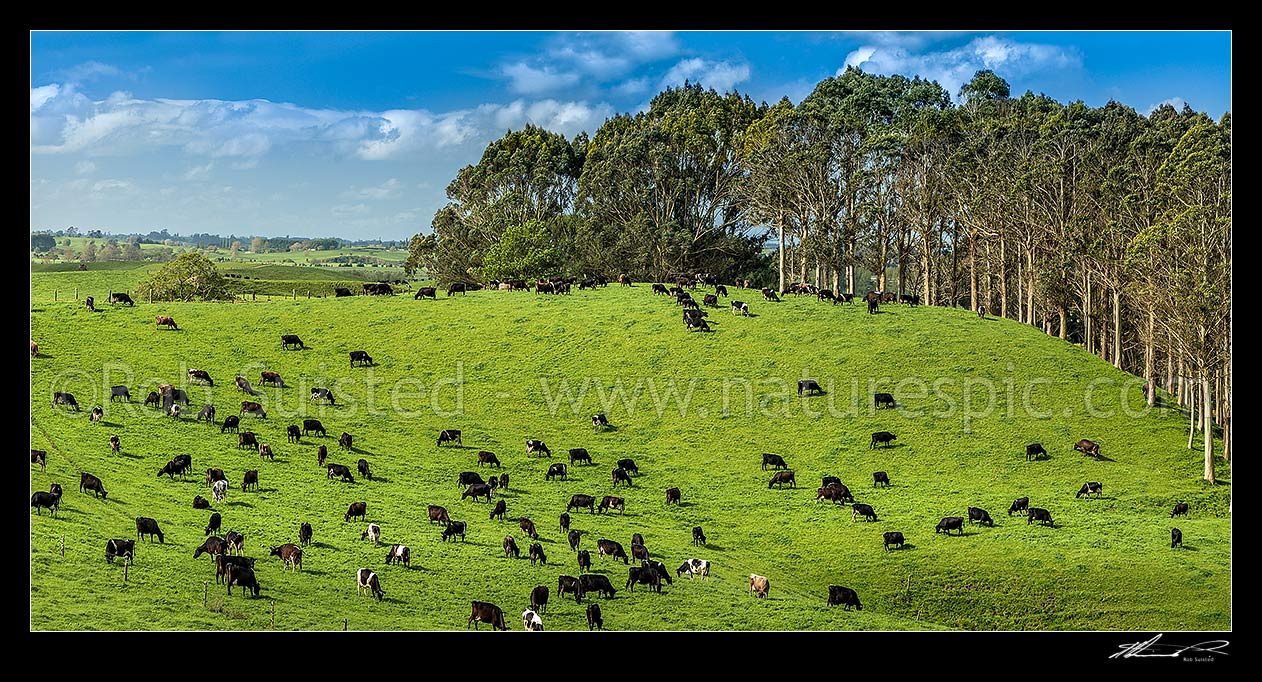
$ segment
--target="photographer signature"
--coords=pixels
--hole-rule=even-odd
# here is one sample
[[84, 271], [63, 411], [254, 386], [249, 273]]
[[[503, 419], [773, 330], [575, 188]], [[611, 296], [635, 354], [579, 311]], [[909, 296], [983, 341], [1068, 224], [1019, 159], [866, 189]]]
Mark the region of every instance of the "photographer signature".
[[1182, 645], [1162, 644], [1158, 643], [1163, 635], [1159, 634], [1146, 641], [1119, 645], [1119, 651], [1111, 655], [1109, 659], [1124, 658], [1138, 658], [1161, 657], [1176, 658], [1181, 656], [1186, 652], [1220, 653], [1224, 655], [1229, 655], [1222, 649], [1230, 643], [1226, 640], [1211, 640], [1191, 645]]

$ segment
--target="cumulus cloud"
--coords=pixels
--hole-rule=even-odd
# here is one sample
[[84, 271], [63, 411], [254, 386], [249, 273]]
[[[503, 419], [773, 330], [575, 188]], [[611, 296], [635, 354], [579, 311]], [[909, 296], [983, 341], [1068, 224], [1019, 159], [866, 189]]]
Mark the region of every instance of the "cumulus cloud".
[[749, 79], [751, 71], [749, 64], [724, 61], [712, 61], [701, 58], [689, 58], [680, 61], [673, 66], [661, 80], [661, 88], [682, 85], [686, 81], [702, 84], [719, 92], [727, 92], [737, 84]]
[[75, 173], [81, 175], [85, 175], [93, 173], [96, 169], [95, 163], [90, 161], [83, 161], [75, 162], [74, 169]]
[[339, 204], [335, 205], [331, 208], [331, 212], [336, 216], [343, 217], [359, 215], [363, 215], [368, 213], [372, 210], [366, 204], [360, 203], [355, 205], [345, 204]]
[[1175, 96], [1176, 97], [1171, 97], [1151, 105], [1147, 109], [1146, 114], [1150, 114], [1158, 108], [1164, 105], [1170, 105], [1177, 111], [1182, 111], [1183, 108], [1187, 103], [1185, 99], [1181, 97]]
[[95, 61], [87, 61], [56, 73], [59, 77], [69, 82], [81, 82], [103, 77], [117, 77], [125, 75], [123, 71], [115, 66]]
[[1006, 78], [1020, 77], [1041, 71], [1081, 67], [1081, 56], [1075, 51], [1052, 45], [1018, 42], [998, 36], [982, 36], [974, 39], [965, 45], [948, 50], [915, 54], [900, 41], [862, 45], [848, 54], [842, 67], [837, 70], [838, 76], [848, 67], [856, 67], [868, 72], [886, 75], [918, 76], [936, 81], [953, 97], [957, 95], [961, 86], [969, 81], [978, 70], [989, 69]]
[[579, 74], [558, 71], [550, 66], [535, 68], [524, 62], [517, 62], [502, 66], [501, 70], [504, 76], [509, 79], [509, 89], [518, 94], [529, 95], [544, 94], [571, 87], [578, 83]]
[[344, 193], [348, 196], [361, 199], [380, 200], [394, 198], [400, 195], [402, 188], [402, 183], [395, 178], [390, 178], [380, 185], [360, 188], [353, 188]]

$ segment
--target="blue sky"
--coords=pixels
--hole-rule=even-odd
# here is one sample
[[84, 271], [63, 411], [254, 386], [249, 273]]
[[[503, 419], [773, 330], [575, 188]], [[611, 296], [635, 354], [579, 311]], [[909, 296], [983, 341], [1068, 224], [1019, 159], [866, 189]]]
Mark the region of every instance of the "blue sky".
[[35, 32], [31, 33], [30, 229], [77, 227], [118, 232], [197, 232], [400, 239], [428, 229], [431, 217], [446, 201], [443, 190], [461, 166], [477, 162], [486, 143], [529, 122], [569, 135], [594, 131], [613, 113], [641, 110], [660, 89], [689, 80], [723, 91], [734, 88], [758, 101], [773, 102], [786, 95], [796, 104], [819, 82], [852, 64], [872, 73], [918, 75], [936, 80], [954, 95], [978, 68], [991, 68], [1011, 84], [1014, 95], [1029, 91], [1100, 107], [1112, 98], [1145, 113], [1166, 100], [1218, 117], [1231, 109], [1231, 34], [1225, 31], [801, 32]]

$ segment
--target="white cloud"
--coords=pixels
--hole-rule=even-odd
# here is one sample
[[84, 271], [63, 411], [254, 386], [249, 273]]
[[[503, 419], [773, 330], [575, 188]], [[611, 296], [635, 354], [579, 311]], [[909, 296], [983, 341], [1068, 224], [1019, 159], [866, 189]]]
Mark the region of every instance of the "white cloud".
[[751, 71], [748, 64], [723, 61], [718, 62], [706, 60], [702, 58], [690, 58], [679, 61], [662, 78], [660, 88], [682, 85], [686, 81], [698, 83], [721, 92], [728, 92], [737, 84], [749, 79]]
[[55, 83], [30, 89], [30, 112], [33, 114], [61, 92], [61, 86]]
[[626, 96], [632, 96], [642, 94], [648, 91], [649, 87], [649, 79], [646, 77], [642, 77], [625, 81], [613, 87], [612, 91], [615, 95]]
[[670, 57], [679, 53], [681, 49], [672, 31], [626, 31], [613, 34], [613, 42], [627, 52], [636, 57], [638, 61], [653, 61]]
[[345, 204], [339, 204], [335, 205], [331, 208], [331, 212], [336, 216], [343, 217], [357, 215], [363, 215], [368, 213], [372, 210], [366, 204], [360, 203], [355, 205]]
[[512, 63], [501, 67], [502, 74], [510, 80], [509, 89], [518, 94], [529, 95], [545, 94], [576, 85], [579, 79], [579, 75], [575, 73], [559, 72], [549, 66], [535, 68], [523, 62]]
[[390, 178], [380, 185], [376, 186], [350, 189], [343, 195], [361, 199], [380, 200], [398, 197], [401, 193], [402, 185], [396, 178]]
[[414, 208], [403, 211], [397, 212], [394, 216], [393, 220], [396, 222], [415, 222], [420, 219], [422, 209], [418, 208]]
[[1146, 115], [1150, 114], [1158, 108], [1164, 105], [1170, 105], [1177, 111], [1182, 111], [1183, 108], [1187, 103], [1185, 99], [1181, 97], [1175, 96], [1176, 97], [1171, 97], [1151, 105], [1147, 108]]
[[214, 160], [203, 165], [191, 167], [183, 174], [183, 179], [191, 181], [194, 180], [199, 180], [207, 177], [210, 172], [214, 167]]
[[75, 162], [74, 169], [75, 173], [81, 175], [85, 175], [93, 173], [96, 169], [96, 165], [91, 161], [84, 161]]
[[116, 77], [125, 75], [123, 71], [115, 66], [94, 61], [88, 61], [58, 72], [57, 75], [69, 82], [81, 82], [102, 77]]
[[841, 75], [846, 67], [853, 66], [868, 72], [886, 75], [918, 76], [936, 81], [953, 97], [957, 95], [961, 86], [969, 81], [978, 70], [991, 69], [1004, 78], [1022, 77], [1040, 71], [1081, 67], [1081, 56], [1075, 51], [1052, 45], [1018, 42], [998, 36], [982, 36], [974, 39], [965, 45], [949, 50], [915, 54], [898, 41], [862, 45], [848, 54], [843, 67], [837, 70], [837, 75]]

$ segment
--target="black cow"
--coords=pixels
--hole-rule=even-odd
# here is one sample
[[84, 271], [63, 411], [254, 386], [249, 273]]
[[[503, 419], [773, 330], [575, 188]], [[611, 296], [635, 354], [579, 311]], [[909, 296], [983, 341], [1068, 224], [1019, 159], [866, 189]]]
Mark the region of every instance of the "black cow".
[[113, 563], [115, 557], [123, 557], [129, 561], [134, 560], [135, 540], [129, 539], [111, 539], [107, 541], [105, 553], [105, 557], [108, 563]]
[[477, 472], [460, 472], [458, 479], [458, 485], [464, 487], [481, 484], [485, 484], [485, 482]]
[[302, 433], [300, 427], [296, 425], [289, 425], [287, 428], [287, 442], [292, 443], [299, 443]]
[[152, 406], [156, 408], [160, 406], [161, 398], [159, 394], [155, 391], [151, 391], [146, 398], [144, 405], [147, 407]]
[[559, 597], [568, 592], [573, 593], [577, 603], [581, 603], [582, 594], [583, 592], [581, 584], [578, 578], [566, 575], [560, 575], [558, 579], [558, 588], [557, 592]]
[[130, 402], [131, 397], [127, 386], [111, 386], [111, 395], [110, 399], [112, 403], [116, 398], [128, 402]]
[[256, 436], [255, 432], [238, 432], [238, 445], [239, 449], [246, 448], [258, 449], [259, 445]]
[[257, 415], [261, 418], [266, 419], [266, 411], [260, 403], [249, 401], [243, 401], [241, 404], [241, 408], [239, 415], [251, 414], [252, 415]]
[[205, 477], [204, 481], [208, 486], [213, 487], [214, 483], [220, 480], [226, 480], [226, 476], [222, 469], [218, 468], [208, 468]]
[[903, 533], [892, 531], [883, 533], [883, 539], [884, 547], [887, 551], [890, 545], [896, 545], [902, 550], [904, 543], [904, 538]]
[[568, 513], [564, 512], [560, 514], [559, 521], [559, 529], [563, 531], [568, 530], [570, 526], [570, 517]]
[[604, 496], [601, 501], [597, 509], [603, 513], [607, 510], [612, 509], [616, 509], [621, 512], [625, 512], [625, 502], [622, 497], [608, 496]]
[[1181, 529], [1176, 528], [1171, 528], [1171, 548], [1182, 547], [1183, 542]]
[[703, 304], [710, 307], [718, 307], [718, 300], [716, 295], [708, 294], [703, 296]]
[[103, 417], [103, 409], [98, 406], [91, 409], [90, 414], [90, 421], [94, 423], [98, 423], [102, 421]]
[[625, 470], [629, 473], [640, 474], [637, 466], [633, 460], [629, 458], [625, 458], [617, 460], [617, 466], [620, 468]]
[[359, 350], [349, 352], [350, 362], [350, 366], [354, 367], [356, 362], [359, 362], [361, 366], [366, 365], [373, 365], [373, 359], [366, 351]]
[[577, 530], [571, 530], [568, 534], [567, 538], [572, 551], [577, 551], [581, 540], [581, 533]]
[[308, 545], [312, 542], [313, 532], [312, 526], [307, 521], [301, 524], [299, 531], [299, 539], [302, 545]]
[[440, 432], [437, 441], [437, 445], [440, 446], [445, 442], [453, 442], [462, 445], [461, 436], [461, 431], [448, 429]]
[[214, 554], [216, 569], [216, 582], [218, 583], [227, 578], [229, 567], [238, 566], [242, 566], [253, 569], [255, 563], [255, 559], [251, 557], [237, 556], [226, 554]]
[[873, 291], [868, 293], [864, 298], [868, 306], [868, 314], [877, 314], [878, 306], [881, 296], [878, 292]]
[[1033, 443], [1026, 446], [1026, 453], [1027, 461], [1034, 459], [1035, 460], [1048, 456], [1048, 454], [1044, 448], [1040, 443]]
[[556, 477], [560, 477], [562, 481], [567, 479], [567, 469], [566, 464], [559, 462], [550, 465], [545, 475], [545, 480], [552, 480]]
[[799, 380], [797, 384], [798, 394], [800, 396], [804, 394], [804, 391], [807, 395], [816, 394], [821, 394], [822, 390], [817, 381], [808, 379], [806, 380]]
[[827, 487], [834, 484], [839, 486], [842, 485], [842, 481], [836, 476], [825, 475], [822, 479], [821, 487]]
[[830, 289], [822, 289], [817, 292], [817, 299], [822, 301], [823, 300], [828, 299], [832, 301], [833, 305], [836, 305], [838, 301], [836, 296], [834, 294]]
[[515, 559], [519, 558], [519, 549], [516, 544], [514, 539], [510, 536], [505, 536], [502, 544], [506, 559], [510, 556]]
[[489, 517], [489, 520], [494, 520], [498, 515], [502, 521], [504, 520], [506, 512], [506, 503], [503, 499], [497, 501], [495, 506]]
[[43, 512], [39, 511], [43, 508], [50, 508], [50, 513], [55, 516], [58, 509], [62, 493], [61, 487], [58, 483], [53, 483], [49, 492], [38, 491], [33, 494], [31, 498], [31, 507], [37, 510], [37, 516]]
[[1035, 521], [1039, 521], [1044, 525], [1049, 525], [1054, 527], [1054, 522], [1048, 510], [1041, 508], [1033, 507], [1029, 507], [1028, 512], [1027, 525]]
[[769, 490], [773, 485], [777, 485], [782, 488], [785, 483], [788, 483], [792, 488], [796, 488], [795, 475], [792, 469], [785, 469], [774, 474], [768, 485]]
[[499, 479], [499, 487], [502, 489], [508, 489], [509, 481], [509, 475], [505, 472], [500, 474]]
[[674, 503], [678, 505], [681, 501], [681, 490], [677, 487], [667, 488], [665, 494], [666, 504]]
[[706, 537], [701, 526], [695, 526], [692, 530], [693, 543], [695, 547], [697, 545], [706, 546]]
[[889, 408], [895, 408], [897, 405], [892, 395], [888, 393], [875, 393], [874, 399], [875, 407], [880, 408], [883, 404]]
[[107, 493], [103, 487], [102, 481], [98, 478], [86, 472], [81, 473], [80, 491], [85, 492], [92, 491], [97, 498], [107, 499]]
[[475, 502], [481, 497], [485, 497], [488, 504], [491, 500], [492, 490], [487, 484], [475, 484], [468, 487], [466, 491], [462, 493], [461, 498], [462, 500], [472, 496]]
[[580, 509], [584, 507], [588, 508], [590, 512], [594, 514], [595, 510], [595, 497], [581, 494], [577, 494], [572, 496], [567, 506], [567, 512], [576, 509]]
[[210, 502], [200, 495], [195, 495], [192, 505], [194, 509], [206, 509], [210, 508]]
[[619, 482], [623, 482], [628, 486], [632, 486], [632, 481], [630, 476], [625, 469], [619, 467], [611, 470], [611, 477], [613, 486], [617, 486]]
[[587, 573], [579, 576], [579, 582], [584, 594], [592, 592], [597, 592], [609, 598], [615, 597], [616, 592], [606, 576], [598, 574]]
[[532, 565], [534, 565], [537, 560], [543, 565], [546, 565], [546, 556], [540, 543], [532, 543], [529, 548], [529, 557]]
[[484, 464], [497, 467], [501, 467], [501, 464], [495, 454], [488, 451], [480, 451], [478, 454], [478, 465], [480, 466]]
[[658, 573], [662, 580], [669, 584], [673, 585], [673, 579], [670, 573], [671, 573], [662, 562], [650, 560], [641, 560], [641, 565], [646, 568], [654, 570]]
[[592, 464], [592, 460], [587, 450], [583, 448], [574, 448], [569, 450], [569, 454], [571, 465], [577, 461], [584, 461], [588, 464]]
[[588, 605], [586, 611], [587, 622], [589, 626], [589, 632], [593, 629], [603, 630], [603, 618], [598, 604], [594, 602]]
[[762, 469], [765, 470], [770, 466], [780, 469], [787, 469], [787, 465], [782, 456], [769, 453], [762, 453]]
[[327, 464], [327, 478], [331, 480], [335, 477], [339, 477], [345, 482], [354, 483], [354, 479], [350, 469], [345, 465], [333, 463]]
[[298, 348], [305, 349], [305, 345], [297, 335], [287, 335], [281, 335], [282, 343], [282, 348], [285, 349], [291, 346]]
[[1029, 499], [1028, 496], [1019, 498], [1013, 501], [1008, 512], [1010, 516], [1014, 513], [1028, 510], [1029, 504]]
[[326, 466], [327, 454], [327, 447], [324, 445], [319, 445], [317, 451], [317, 460], [318, 466], [322, 467]]
[[353, 518], [358, 518], [362, 520], [366, 520], [366, 502], [361, 501], [352, 503], [344, 515], [344, 521], [349, 521]]
[[1083, 439], [1074, 444], [1073, 449], [1094, 457], [1097, 461], [1100, 458], [1099, 445], [1091, 440]]
[[451, 284], [448, 288], [447, 292], [447, 296], [450, 297], [456, 293], [461, 293], [463, 296], [466, 292], [466, 285], [461, 282], [456, 282]]
[[543, 441], [532, 439], [526, 440], [526, 452], [527, 456], [537, 453], [541, 453], [550, 458], [551, 454], [550, 450]]
[[414, 296], [414, 300], [420, 300], [427, 297], [436, 300], [436, 287], [421, 287]]
[[963, 529], [964, 517], [943, 517], [936, 526], [935, 533], [941, 532], [945, 532], [949, 535], [951, 530], [959, 530], [959, 535], [963, 535]]
[[231, 589], [234, 584], [239, 586], [245, 590], [250, 590], [256, 598], [260, 595], [261, 588], [254, 573], [253, 569], [247, 566], [231, 564], [227, 568], [227, 573], [226, 578], [228, 593], [231, 594]]
[[842, 586], [830, 585], [829, 588], [828, 606], [844, 605], [845, 610], [849, 610], [853, 606], [857, 610], [862, 610], [861, 604], [856, 592], [852, 589]]
[[466, 526], [466, 522], [462, 521], [449, 521], [447, 525], [442, 532], [441, 538], [444, 542], [448, 539], [459, 535], [463, 543], [465, 540]]
[[610, 556], [615, 558], [622, 558], [625, 563], [629, 564], [629, 559], [620, 543], [602, 538], [597, 541], [598, 557]]
[[335, 297], [348, 297], [353, 295], [349, 288], [341, 287], [335, 287]]
[[330, 405], [335, 404], [335, 399], [330, 389], [324, 388], [312, 387], [309, 400], [311, 401], [322, 400], [327, 401]]
[[887, 472], [882, 471], [878, 471], [873, 473], [874, 483], [874, 487], [877, 487], [877, 485], [883, 483], [887, 488], [890, 484], [890, 481]]
[[1088, 482], [1083, 484], [1079, 491], [1075, 495], [1075, 499], [1085, 495], [1089, 496], [1094, 493], [1098, 499], [1102, 493], [1102, 483], [1098, 482]]
[[577, 554], [577, 562], [580, 569], [580, 573], [591, 571], [591, 560], [589, 550], [579, 550]]
[[362, 476], [369, 480], [372, 480], [372, 475], [369, 467], [369, 463], [364, 459], [360, 458], [357, 463], [357, 469]]
[[204, 553], [212, 556], [228, 554], [228, 543], [224, 538], [217, 536], [210, 536], [196, 549], [193, 556], [195, 559], [199, 557]]
[[233, 415], [228, 415], [225, 419], [221, 427], [221, 433], [231, 430], [238, 433], [239, 427], [239, 416]]
[[631, 548], [632, 548], [631, 557], [641, 561], [649, 560], [650, 555], [646, 547], [642, 544], [635, 544], [633, 541]]
[[880, 431], [872, 434], [870, 445], [870, 449], [874, 448], [879, 444], [881, 444], [888, 447], [892, 441], [896, 440], [896, 435], [885, 431]]
[[859, 515], [864, 516], [866, 521], [877, 521], [878, 519], [874, 509], [869, 505], [861, 503], [856, 503], [852, 505], [852, 522], [856, 520]]
[[203, 370], [191, 368], [187, 370], [187, 374], [190, 381], [196, 380], [200, 382], [203, 382], [210, 386], [214, 386], [213, 380], [210, 376], [207, 371]]
[[204, 532], [204, 536], [208, 536], [213, 533], [217, 533], [221, 528], [221, 524], [222, 520], [221, 516], [218, 512], [214, 512], [209, 518], [208, 524]]
[[547, 586], [541, 585], [532, 589], [530, 596], [530, 608], [537, 612], [544, 612], [549, 598], [549, 591]]
[[306, 435], [310, 432], [319, 432], [321, 436], [327, 436], [326, 430], [320, 421], [315, 419], [303, 419], [302, 435]]
[[976, 522], [993, 528], [994, 523], [987, 511], [982, 509], [970, 506], [968, 509], [968, 520], [970, 524]]
[[110, 300], [111, 304], [125, 303], [129, 306], [134, 306], [134, 303], [128, 294], [120, 292], [116, 292], [110, 294]]
[[649, 586], [650, 590], [661, 593], [661, 577], [655, 569], [641, 566], [636, 567], [629, 567], [628, 575], [628, 579], [625, 586], [629, 591], [633, 591], [634, 584], [645, 584]]
[[80, 411], [80, 408], [76, 400], [72, 394], [63, 392], [54, 392], [51, 406], [64, 405], [71, 407], [76, 411]]
[[46, 470], [47, 454], [44, 450], [31, 449], [31, 463], [41, 465], [41, 471]]
[[663, 284], [656, 284], [652, 284], [651, 291], [653, 295], [669, 295], [670, 292], [668, 290]]
[[1179, 502], [1174, 507], [1170, 515], [1170, 519], [1176, 516], [1184, 516], [1186, 517], [1189, 511], [1189, 505], [1185, 502]]
[[593, 428], [600, 429], [607, 428], [609, 425], [607, 418], [605, 414], [592, 415]]
[[738, 313], [745, 317], [749, 317], [749, 309], [747, 303], [733, 300], [731, 303], [731, 311], [734, 315]]
[[528, 517], [519, 517], [519, 528], [524, 534], [533, 539], [538, 539], [538, 535], [533, 522]]

